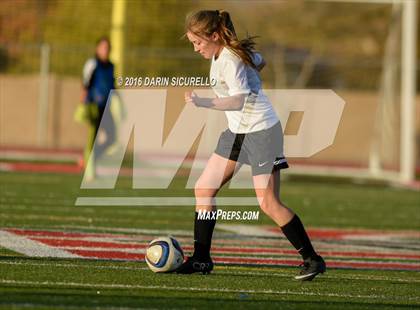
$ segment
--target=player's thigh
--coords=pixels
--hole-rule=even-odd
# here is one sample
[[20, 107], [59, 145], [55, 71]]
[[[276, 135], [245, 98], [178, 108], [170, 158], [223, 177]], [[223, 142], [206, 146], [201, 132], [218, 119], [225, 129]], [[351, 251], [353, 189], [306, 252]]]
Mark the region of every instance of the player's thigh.
[[227, 182], [228, 182], [239, 169], [241, 165], [240, 163], [223, 157], [215, 153], [213, 153], [207, 163], [205, 168], [197, 182], [195, 188], [198, 189], [210, 189], [217, 190], [223, 186]]
[[269, 174], [261, 174], [253, 176], [253, 183], [255, 192], [258, 199], [274, 199], [280, 202], [279, 192], [280, 186], [280, 170], [276, 170]]

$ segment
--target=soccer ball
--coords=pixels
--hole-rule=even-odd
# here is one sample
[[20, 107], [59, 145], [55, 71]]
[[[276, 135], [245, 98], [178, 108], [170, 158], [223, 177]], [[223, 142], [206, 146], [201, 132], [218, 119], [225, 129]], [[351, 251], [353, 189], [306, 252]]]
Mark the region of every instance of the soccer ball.
[[162, 237], [152, 240], [149, 244], [146, 251], [145, 259], [148, 266], [152, 271], [156, 273], [169, 272], [173, 271], [179, 267], [183, 263], [184, 257], [183, 251], [181, 247], [176, 239], [170, 236], [166, 237]]

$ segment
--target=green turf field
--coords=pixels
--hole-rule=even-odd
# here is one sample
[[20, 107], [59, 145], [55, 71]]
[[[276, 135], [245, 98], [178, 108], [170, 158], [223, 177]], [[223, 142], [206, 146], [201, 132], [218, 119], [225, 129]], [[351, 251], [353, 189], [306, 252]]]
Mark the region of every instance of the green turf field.
[[[196, 275], [154, 274], [148, 270], [145, 262], [47, 258], [28, 257], [3, 248], [0, 252], [0, 307], [4, 309], [82, 309], [105, 308], [113, 309], [152, 308], [221, 308], [230, 309], [234, 307], [252, 308], [301, 309], [406, 309], [420, 307], [420, 272], [412, 271], [348, 270], [330, 268], [327, 273], [308, 283], [297, 282], [291, 279], [298, 269], [290, 267], [227, 266], [223, 265], [216, 266], [215, 271], [209, 276]], [[191, 206], [179, 207], [75, 207], [74, 203], [77, 196], [97, 196], [101, 195], [132, 196], [151, 194], [140, 190], [131, 190], [131, 180], [121, 177], [113, 193], [101, 190], [79, 190], [81, 177], [77, 175], [16, 173], [1, 172], [0, 177], [1, 190], [0, 229], [17, 228], [105, 232], [112, 229], [175, 229], [192, 230], [193, 215]], [[308, 227], [331, 228], [357, 228], [420, 231], [419, 192], [388, 187], [381, 185], [357, 184], [315, 179], [290, 179], [282, 183], [282, 199], [298, 213]], [[172, 183], [171, 190], [154, 194], [181, 196], [192, 193], [182, 189], [182, 180]], [[262, 214], [260, 220], [247, 224], [266, 225], [272, 222]], [[240, 195], [254, 195], [251, 191], [242, 191]], [[254, 210], [254, 206], [233, 209]]]

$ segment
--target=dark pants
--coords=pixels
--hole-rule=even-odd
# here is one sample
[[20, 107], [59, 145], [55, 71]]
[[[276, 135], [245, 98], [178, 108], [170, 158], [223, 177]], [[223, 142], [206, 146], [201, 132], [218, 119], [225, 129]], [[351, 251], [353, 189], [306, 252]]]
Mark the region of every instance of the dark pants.
[[[94, 136], [96, 141], [95, 146], [94, 152], [95, 156], [95, 160], [102, 156], [108, 147], [112, 145], [115, 141], [115, 124], [113, 119], [111, 113], [110, 109], [105, 110], [105, 107], [99, 107], [98, 112], [98, 118], [94, 122], [93, 127], [94, 125]], [[106, 137], [105, 141], [100, 143], [98, 139], [98, 134], [100, 127], [105, 133]]]

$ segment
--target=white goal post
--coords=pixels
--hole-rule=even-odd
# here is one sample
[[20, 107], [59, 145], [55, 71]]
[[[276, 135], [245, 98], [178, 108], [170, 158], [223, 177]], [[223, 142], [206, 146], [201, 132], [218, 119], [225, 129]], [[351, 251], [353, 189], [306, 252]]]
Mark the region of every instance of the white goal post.
[[[415, 117], [416, 77], [417, 18], [417, 0], [304, 0], [308, 2], [347, 3], [362, 4], [368, 6], [372, 4], [379, 4], [391, 7], [398, 13], [399, 26], [394, 29], [392, 24], [390, 28], [396, 32], [398, 27], [398, 43], [391, 42], [395, 48], [400, 52], [397, 59], [401, 64], [400, 72], [393, 68], [387, 68], [388, 64], [395, 59], [384, 60], [382, 67], [384, 74], [393, 76], [380, 86], [388, 91], [387, 83], [392, 83], [392, 91], [398, 87], [393, 81], [398, 73], [401, 81], [398, 105], [400, 109], [400, 127], [396, 127], [395, 134], [399, 133], [399, 141], [395, 140], [394, 149], [398, 149], [399, 158], [394, 160], [399, 169], [389, 170], [381, 160], [381, 153], [374, 136], [369, 156], [368, 163], [363, 162], [363, 168], [349, 168], [344, 166], [343, 161], [337, 166], [320, 165], [318, 166], [293, 164], [293, 169], [284, 173], [289, 174], [305, 174], [335, 176], [344, 176], [362, 178], [370, 178], [384, 180], [406, 184], [412, 184], [415, 179], [416, 125]], [[114, 46], [112, 56], [117, 68], [122, 68], [124, 60], [123, 49], [123, 25], [125, 18], [125, 8], [126, 0], [113, 0], [113, 7], [111, 37]], [[387, 93], [379, 93], [382, 101], [390, 100]], [[380, 116], [376, 123], [385, 122]]]
[[415, 123], [415, 119], [416, 73], [417, 21], [417, 0], [308, 0], [316, 2], [355, 3], [368, 4], [387, 4], [395, 6], [400, 6], [401, 14], [401, 84], [400, 145], [400, 159], [399, 164], [400, 168], [397, 173], [392, 173], [383, 171], [375, 165], [374, 161], [371, 160], [369, 164], [369, 171], [366, 176], [371, 177], [393, 180], [405, 184], [412, 183], [415, 179], [415, 154], [416, 150]]

